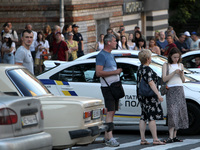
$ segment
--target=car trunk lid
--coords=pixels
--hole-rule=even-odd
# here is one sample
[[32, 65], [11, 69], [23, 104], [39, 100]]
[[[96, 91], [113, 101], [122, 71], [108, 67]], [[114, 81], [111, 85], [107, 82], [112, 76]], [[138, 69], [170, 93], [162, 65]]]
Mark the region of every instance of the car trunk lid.
[[43, 96], [38, 98], [40, 98], [40, 99], [49, 101], [53, 100], [51, 101], [68, 101], [68, 102], [72, 101], [74, 104], [74, 102], [81, 103], [85, 108], [89, 107], [100, 106], [98, 105], [103, 105], [103, 100], [89, 97], [73, 96], [45, 96], [45, 97]]
[[16, 112], [17, 118], [17, 122], [13, 124], [12, 125], [13, 132], [14, 136], [19, 136], [24, 135], [37, 133], [43, 131], [43, 121], [41, 116], [42, 112], [41, 109], [41, 104], [39, 100], [35, 98], [31, 97], [15, 97], [14, 101], [10, 96], [8, 97], [7, 98], [5, 104], [8, 109], [9, 107], [9, 113], [12, 117]]

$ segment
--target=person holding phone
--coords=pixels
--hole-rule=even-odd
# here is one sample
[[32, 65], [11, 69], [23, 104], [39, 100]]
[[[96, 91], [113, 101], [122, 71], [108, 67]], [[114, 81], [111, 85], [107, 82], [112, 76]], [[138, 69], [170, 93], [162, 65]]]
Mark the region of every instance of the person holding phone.
[[[166, 95], [167, 108], [168, 120], [169, 138], [164, 141], [167, 143], [178, 142], [182, 142], [184, 141], [177, 138], [177, 133], [178, 129], [185, 129], [189, 127], [187, 108], [184, 91], [183, 87], [183, 83], [185, 82], [184, 72], [183, 70], [184, 68], [182, 63], [180, 63], [181, 61], [181, 53], [177, 47], [173, 47], [170, 51], [168, 55], [168, 63], [163, 64], [162, 73], [162, 78], [164, 82], [167, 82], [168, 90], [167, 94]], [[168, 69], [168, 76], [167, 73], [167, 67]]]
[[130, 34], [126, 33], [125, 27], [126, 26], [122, 25], [119, 27], [119, 31], [117, 32], [116, 33], [114, 29], [113, 32], [113, 33], [116, 37], [117, 44], [116, 47], [117, 50], [120, 45], [118, 45], [118, 42], [121, 41], [121, 37], [124, 36], [125, 36], [127, 40], [129, 35]]

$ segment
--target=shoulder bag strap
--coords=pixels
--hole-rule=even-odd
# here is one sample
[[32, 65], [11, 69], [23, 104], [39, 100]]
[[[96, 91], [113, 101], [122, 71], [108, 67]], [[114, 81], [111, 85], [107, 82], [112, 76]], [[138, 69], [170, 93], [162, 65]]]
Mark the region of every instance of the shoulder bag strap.
[[169, 64], [167, 62], [167, 70], [166, 75], [170, 74], [169, 73]]
[[107, 82], [104, 77], [102, 77], [104, 81], [105, 81], [108, 86], [109, 87], [110, 87], [108, 83]]
[[[107, 82], [104, 77], [102, 77], [104, 81], [105, 81], [108, 86], [109, 87], [110, 87], [108, 83]], [[114, 60], [117, 66], [117, 63], [115, 58], [114, 56]]]

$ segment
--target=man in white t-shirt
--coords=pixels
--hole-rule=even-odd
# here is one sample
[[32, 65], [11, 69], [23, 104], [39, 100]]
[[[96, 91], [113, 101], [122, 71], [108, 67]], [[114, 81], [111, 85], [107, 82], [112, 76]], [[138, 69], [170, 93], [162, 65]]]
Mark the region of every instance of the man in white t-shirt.
[[33, 34], [33, 41], [30, 47], [31, 55], [32, 53], [33, 60], [35, 60], [35, 54], [36, 56], [35, 48], [34, 44], [37, 39], [37, 32], [33, 31], [32, 29], [32, 25], [28, 23], [27, 25], [26, 23], [25, 29], [27, 30], [31, 30]]
[[30, 47], [33, 41], [33, 32], [30, 30], [24, 30], [22, 33], [22, 44], [17, 50], [15, 54], [15, 64], [19, 65], [23, 65], [24, 66], [33, 74], [34, 74], [33, 63], [33, 59], [31, 54]]
[[199, 50], [200, 48], [200, 39], [198, 37], [196, 32], [192, 32], [191, 35], [192, 41], [190, 46], [190, 50]]

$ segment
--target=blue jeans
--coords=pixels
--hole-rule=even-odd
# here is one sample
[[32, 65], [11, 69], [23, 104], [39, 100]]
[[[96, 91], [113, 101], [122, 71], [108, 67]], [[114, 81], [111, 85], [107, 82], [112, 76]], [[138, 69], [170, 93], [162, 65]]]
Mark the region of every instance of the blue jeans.
[[14, 61], [14, 57], [13, 53], [11, 54], [4, 54], [3, 59], [3, 63], [12, 64], [16, 63]]

